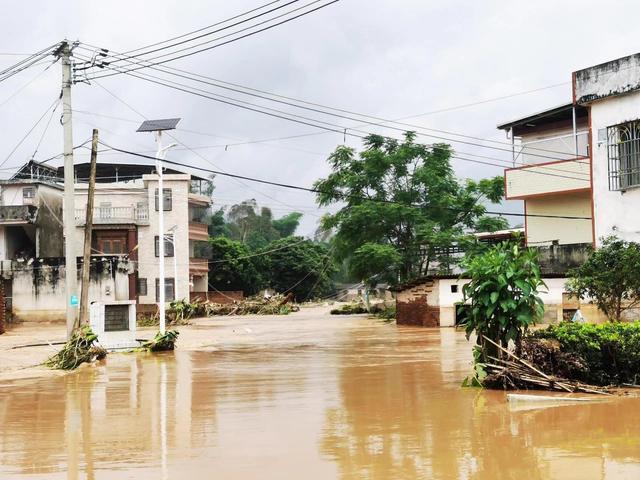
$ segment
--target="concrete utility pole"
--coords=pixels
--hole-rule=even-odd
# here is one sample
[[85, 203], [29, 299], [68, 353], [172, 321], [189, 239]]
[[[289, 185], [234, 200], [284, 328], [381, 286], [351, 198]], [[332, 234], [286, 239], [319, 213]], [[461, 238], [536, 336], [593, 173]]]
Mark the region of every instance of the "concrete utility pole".
[[64, 212], [63, 220], [65, 244], [66, 312], [67, 338], [71, 337], [76, 322], [77, 288], [77, 260], [74, 241], [75, 225], [74, 178], [73, 140], [72, 129], [71, 89], [73, 78], [72, 74], [71, 49], [69, 42], [64, 40], [61, 48], [62, 70], [62, 90], [63, 112], [62, 118], [64, 146], [64, 200], [63, 204]]
[[96, 171], [97, 154], [98, 144], [98, 129], [93, 129], [91, 153], [90, 173], [86, 211], [86, 216], [84, 236], [84, 245], [81, 284], [80, 315], [79, 315], [80, 325], [89, 325], [89, 308], [88, 300], [89, 302], [90, 266], [91, 247], [92, 239], [92, 233]]

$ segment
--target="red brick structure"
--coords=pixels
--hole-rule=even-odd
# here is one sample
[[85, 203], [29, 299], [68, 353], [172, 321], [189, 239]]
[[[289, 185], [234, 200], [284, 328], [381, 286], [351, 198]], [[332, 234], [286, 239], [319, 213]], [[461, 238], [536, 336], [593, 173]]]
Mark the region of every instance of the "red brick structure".
[[433, 290], [434, 284], [433, 280], [424, 279], [406, 284], [396, 289], [396, 323], [399, 325], [408, 325], [430, 327], [440, 327], [440, 311], [439, 306], [429, 305], [428, 299]]

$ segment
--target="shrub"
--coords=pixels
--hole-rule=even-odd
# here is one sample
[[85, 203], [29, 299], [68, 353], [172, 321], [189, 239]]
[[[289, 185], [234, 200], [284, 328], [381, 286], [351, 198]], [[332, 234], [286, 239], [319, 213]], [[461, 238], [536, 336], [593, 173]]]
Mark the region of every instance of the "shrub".
[[531, 338], [538, 339], [556, 340], [559, 344], [561, 353], [569, 356], [578, 364], [584, 364], [587, 368], [574, 370], [575, 379], [599, 385], [620, 384], [627, 383], [636, 384], [640, 379], [640, 321], [629, 323], [605, 323], [600, 325], [565, 322], [545, 328], [531, 334]]
[[536, 252], [532, 249], [521, 248], [517, 243], [504, 242], [479, 255], [474, 255], [465, 260], [465, 266], [471, 281], [463, 287], [464, 303], [469, 302], [468, 307], [460, 310], [467, 338], [475, 331], [484, 363], [491, 357], [496, 357], [500, 354], [497, 348], [483, 339], [487, 338], [505, 347], [513, 340], [518, 347], [523, 334], [543, 315], [544, 307], [537, 290], [545, 285], [542, 280]]
[[584, 264], [570, 272], [570, 280], [568, 284], [568, 290], [579, 298], [591, 298], [610, 320], [620, 321], [623, 312], [640, 304], [640, 251], [640, 244], [632, 242], [626, 242], [613, 237], [603, 238], [602, 246], [593, 252]]

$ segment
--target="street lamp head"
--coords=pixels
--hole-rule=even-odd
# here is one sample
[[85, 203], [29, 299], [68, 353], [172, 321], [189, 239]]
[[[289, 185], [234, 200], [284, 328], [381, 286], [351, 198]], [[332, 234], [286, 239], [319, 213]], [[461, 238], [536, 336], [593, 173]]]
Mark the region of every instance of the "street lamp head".
[[175, 129], [178, 123], [182, 119], [178, 118], [172, 118], [168, 119], [146, 120], [137, 128], [136, 132], [157, 132], [167, 130], [171, 130]]

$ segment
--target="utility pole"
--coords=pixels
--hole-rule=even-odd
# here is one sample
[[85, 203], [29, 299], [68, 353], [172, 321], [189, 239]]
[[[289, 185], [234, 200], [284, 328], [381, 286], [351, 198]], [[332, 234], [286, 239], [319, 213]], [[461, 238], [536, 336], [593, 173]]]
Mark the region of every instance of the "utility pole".
[[62, 90], [63, 112], [62, 116], [64, 148], [64, 199], [63, 203], [64, 213], [63, 220], [65, 244], [65, 272], [66, 286], [65, 290], [67, 337], [71, 337], [76, 322], [77, 288], [77, 259], [75, 251], [75, 213], [74, 190], [74, 166], [72, 124], [71, 89], [73, 81], [71, 55], [71, 47], [68, 41], [64, 39], [60, 52], [62, 63]]
[[79, 322], [81, 326], [89, 324], [89, 317], [88, 313], [89, 309], [89, 302], [90, 264], [94, 204], [94, 199], [96, 176], [96, 169], [98, 142], [98, 130], [93, 128], [91, 154], [90, 173], [86, 211], [86, 217], [84, 235], [84, 245], [81, 284], [81, 292]]

